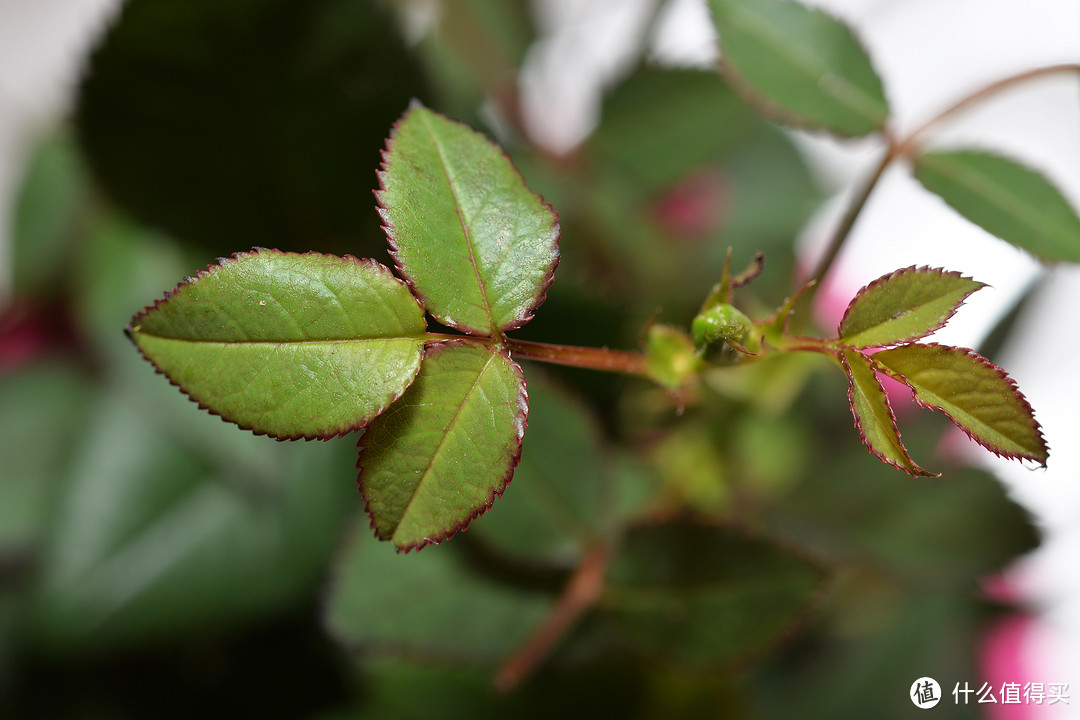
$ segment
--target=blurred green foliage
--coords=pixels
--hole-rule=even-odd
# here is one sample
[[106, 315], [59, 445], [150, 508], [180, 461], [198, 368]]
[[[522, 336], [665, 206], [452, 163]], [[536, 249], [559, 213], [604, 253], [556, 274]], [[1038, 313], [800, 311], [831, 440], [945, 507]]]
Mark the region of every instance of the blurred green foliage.
[[[852, 433], [842, 374], [811, 357], [714, 372], [695, 393], [678, 398], [639, 381], [555, 368], [528, 369], [532, 416], [520, 466], [504, 497], [465, 533], [440, 546], [402, 557], [372, 538], [349, 470], [353, 441], [279, 443], [246, 434], [199, 410], [140, 359], [121, 332], [133, 311], [218, 255], [256, 245], [385, 257], [370, 190], [384, 137], [411, 97], [434, 87], [432, 106], [478, 123], [481, 99], [504, 107], [534, 30], [518, 3], [446, 0], [442, 20], [410, 51], [386, 8], [369, 2], [131, 0], [90, 60], [73, 127], [44, 143], [26, 176], [15, 225], [16, 296], [0, 317], [0, 715], [22, 718], [248, 716], [322, 719], [592, 716], [600, 711], [622, 717], [853, 718], [918, 711], [905, 697], [914, 677], [977, 681], [976, 648], [984, 624], [1002, 610], [979, 593], [979, 581], [1038, 543], [1027, 517], [986, 473], [956, 468], [937, 481], [911, 480], [871, 458]], [[631, 348], [658, 307], [667, 321], [685, 325], [719, 276], [727, 246], [735, 247], [736, 264], [763, 249], [769, 262], [748, 303], [776, 307], [796, 273], [791, 241], [819, 197], [790, 138], [752, 113], [716, 74], [645, 65], [618, 82], [605, 97], [601, 125], [573, 158], [553, 158], [519, 134], [507, 147], [529, 182], [561, 211], [563, 258], [548, 299], [524, 337]], [[515, 694], [492, 690], [491, 673], [543, 620], [589, 547], [616, 539], [618, 548], [604, 595]], [[904, 439], [919, 454], [931, 454], [943, 427], [932, 418], [912, 418]]]

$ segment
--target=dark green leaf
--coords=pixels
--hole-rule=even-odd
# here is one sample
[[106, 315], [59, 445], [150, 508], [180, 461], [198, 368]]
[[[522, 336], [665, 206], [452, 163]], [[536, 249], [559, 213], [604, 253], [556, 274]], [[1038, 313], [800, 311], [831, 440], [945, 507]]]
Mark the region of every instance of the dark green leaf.
[[[176, 404], [147, 406], [146, 396], [107, 388], [70, 457], [34, 595], [29, 630], [44, 646], [62, 653], [79, 646], [137, 645], [157, 639], [195, 636], [221, 622], [244, 623], [295, 602], [319, 582], [350, 507], [347, 457], [352, 445], [346, 441], [315, 445], [277, 444], [243, 433], [225, 432], [217, 419], [188, 411], [178, 394], [167, 395]], [[211, 431], [204, 435], [189, 433], [185, 424], [190, 418]], [[148, 377], [149, 367], [138, 366]]]
[[839, 336], [844, 345], [859, 348], [887, 346], [921, 338], [943, 327], [967, 297], [985, 285], [956, 273], [933, 268], [912, 266], [881, 277], [860, 290], [847, 308], [839, 326]]
[[237, 254], [179, 286], [163, 300], [133, 318], [128, 332], [143, 354], [200, 405], [242, 427], [279, 438], [326, 437], [348, 433], [368, 423], [406, 389], [418, 370], [426, 327], [420, 307], [404, 285], [383, 266], [375, 262], [310, 253], [303, 255], [270, 251]]
[[918, 403], [925, 407], [941, 410], [974, 440], [996, 454], [1008, 458], [1029, 459], [1045, 465], [1049, 453], [1032, 408], [1008, 375], [988, 360], [969, 350], [933, 344], [910, 344], [882, 351], [871, 356], [877, 368], [911, 387]]
[[587, 152], [619, 173], [650, 190], [670, 187], [692, 171], [731, 154], [758, 130], [760, 121], [749, 107], [739, 99], [716, 73], [699, 70], [641, 68], [611, 91], [603, 105], [600, 125], [588, 142]]
[[28, 167], [14, 207], [12, 233], [14, 284], [16, 291], [22, 293], [42, 294], [50, 282], [55, 282], [70, 260], [69, 248], [74, 244], [77, 224], [88, 197], [85, 170], [73, 144], [67, 136], [49, 138], [39, 146]]
[[958, 150], [926, 153], [915, 158], [915, 177], [928, 189], [937, 194], [961, 214], [987, 231], [1044, 260], [1080, 262], [1080, 217], [1058, 189], [1041, 174], [1010, 159], [981, 151]]
[[746, 90], [748, 97], [762, 112], [780, 121], [824, 129], [843, 136], [858, 136], [881, 130], [886, 122], [888, 110], [882, 85], [861, 45], [845, 25], [823, 13], [786, 0], [709, 0], [713, 18], [719, 30], [723, 55], [722, 61], [736, 85]]
[[75, 108], [77, 132], [93, 171], [111, 197], [142, 221], [222, 255], [252, 243], [296, 252], [310, 249], [370, 256], [385, 249], [385, 239], [367, 202], [385, 132], [411, 98], [426, 95], [420, 71], [397, 29], [395, 15], [371, 0], [238, 0], [224, 3], [181, 0], [129, 0], [91, 57]]
[[361, 439], [359, 482], [378, 538], [391, 541], [401, 550], [415, 549], [446, 539], [487, 510], [510, 481], [519, 458], [528, 408], [528, 397], [520, 367], [502, 351], [463, 341], [448, 341], [427, 346], [419, 376], [406, 394], [371, 424]]
[[604, 529], [604, 521], [613, 495], [610, 477], [603, 461], [599, 430], [585, 407], [539, 371], [530, 373], [528, 433], [523, 445], [521, 461], [515, 472], [513, 490], [469, 532], [502, 551], [525, 558], [538, 559], [557, 565], [574, 564], [585, 550], [595, 545]]
[[88, 382], [71, 368], [56, 364], [41, 363], [0, 375], [0, 456], [3, 460], [3, 470], [0, 474], [0, 566], [5, 557], [35, 550], [60, 491], [59, 479], [64, 473], [70, 460], [69, 447], [77, 438], [87, 419], [87, 402], [90, 392]]
[[493, 663], [513, 650], [547, 614], [554, 601], [554, 596], [523, 590], [478, 571], [456, 542], [437, 553], [420, 553], [405, 557], [398, 556], [387, 546], [357, 532], [338, 565], [327, 610], [327, 622], [331, 633], [347, 644], [367, 650], [436, 659]]
[[496, 335], [527, 323], [543, 300], [559, 258], [559, 226], [554, 211], [526, 187], [523, 180], [500, 148], [469, 128], [414, 103], [397, 124], [389, 140], [377, 196], [398, 267], [431, 314], [442, 323], [473, 334]]
[[816, 564], [775, 543], [716, 526], [689, 522], [642, 526], [631, 531], [610, 569], [603, 605], [620, 621], [620, 625], [644, 653], [669, 657], [682, 664], [702, 666], [729, 663], [764, 650], [786, 636], [810, 610], [822, 586], [825, 574]]
[[885, 462], [914, 476], [934, 475], [915, 464], [901, 440], [894, 415], [886, 393], [870, 359], [861, 353], [853, 350], [845, 350], [841, 358], [850, 383], [848, 395], [855, 425], [864, 443], [872, 453]]

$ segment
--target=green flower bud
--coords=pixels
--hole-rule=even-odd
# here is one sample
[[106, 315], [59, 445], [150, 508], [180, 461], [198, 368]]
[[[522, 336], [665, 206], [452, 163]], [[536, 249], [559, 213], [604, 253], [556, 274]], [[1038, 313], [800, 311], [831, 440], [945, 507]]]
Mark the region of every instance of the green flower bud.
[[752, 323], [746, 315], [728, 303], [721, 303], [711, 307], [697, 315], [694, 319], [691, 327], [694, 344], [699, 350], [718, 341], [741, 343], [752, 328]]

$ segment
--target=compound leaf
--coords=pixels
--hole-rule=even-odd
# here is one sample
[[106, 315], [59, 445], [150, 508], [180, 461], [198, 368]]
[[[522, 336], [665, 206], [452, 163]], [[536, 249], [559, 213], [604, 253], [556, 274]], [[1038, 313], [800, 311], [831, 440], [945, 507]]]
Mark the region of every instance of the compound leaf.
[[922, 406], [940, 410], [973, 439], [997, 455], [1010, 458], [1029, 459], [1045, 465], [1048, 455], [1048, 449], [1031, 407], [1014, 382], [1005, 372], [985, 358], [969, 350], [935, 344], [909, 344], [881, 351], [871, 356], [877, 368], [911, 387], [917, 402]]
[[783, 122], [824, 129], [842, 136], [860, 136], [883, 129], [889, 111], [882, 85], [861, 45], [846, 26], [822, 12], [785, 0], [709, 0], [711, 13], [719, 32], [723, 53], [722, 64], [733, 81], [763, 113]]
[[446, 539], [487, 510], [508, 484], [519, 459], [528, 406], [524, 377], [519, 366], [504, 352], [466, 341], [448, 341], [427, 346], [420, 375], [406, 394], [369, 427], [361, 439], [359, 483], [378, 538], [392, 541], [401, 550], [415, 549]]
[[844, 345], [855, 347], [877, 347], [891, 345], [918, 339], [943, 327], [966, 297], [985, 285], [957, 273], [924, 267], [918, 268], [912, 266], [881, 277], [860, 290], [847, 308], [839, 326], [839, 336]]
[[894, 415], [885, 390], [877, 376], [873, 364], [867, 356], [854, 350], [845, 350], [841, 357], [844, 369], [850, 383], [848, 395], [855, 425], [864, 443], [871, 452], [884, 462], [915, 476], [928, 476], [933, 475], [916, 464], [909, 455], [901, 440]]
[[405, 390], [418, 371], [426, 328], [422, 310], [405, 286], [386, 267], [370, 260], [309, 253], [303, 255], [266, 250], [239, 254], [200, 273], [133, 318], [127, 332], [146, 358], [201, 406], [246, 429], [284, 439], [327, 437], [348, 433], [367, 424]]
[[401, 272], [431, 314], [442, 323], [471, 334], [492, 336], [527, 323], [543, 300], [559, 258], [559, 226], [553, 209], [526, 187], [525, 182], [499, 147], [469, 128], [414, 103], [396, 125], [387, 144], [383, 169], [379, 174], [381, 189], [376, 193], [395, 259]]
[[915, 159], [914, 170], [916, 178], [928, 189], [938, 195], [962, 215], [989, 232], [1043, 260], [1080, 262], [1080, 218], [1058, 189], [1041, 174], [1010, 159], [981, 151], [957, 150], [922, 154]]
[[644, 654], [665, 656], [687, 666], [709, 666], [732, 663], [772, 646], [791, 631], [812, 607], [826, 576], [818, 565], [780, 545], [725, 528], [698, 522], [643, 525], [630, 530], [610, 569], [602, 603]]

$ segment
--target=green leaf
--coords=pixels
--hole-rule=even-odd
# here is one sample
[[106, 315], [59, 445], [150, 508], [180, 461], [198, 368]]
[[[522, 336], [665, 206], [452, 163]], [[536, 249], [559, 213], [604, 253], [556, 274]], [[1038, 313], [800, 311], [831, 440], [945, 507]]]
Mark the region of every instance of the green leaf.
[[1031, 459], [1045, 466], [1048, 450], [1031, 407], [1014, 382], [1005, 372], [985, 358], [969, 350], [935, 344], [911, 344], [881, 351], [872, 356], [875, 367], [911, 387], [917, 402], [922, 406], [940, 410], [973, 439], [997, 455], [1009, 458]]
[[653, 324], [648, 329], [646, 336], [647, 369], [650, 377], [658, 383], [672, 390], [676, 390], [691, 379], [695, 377], [702, 365], [701, 359], [697, 353], [690, 337], [682, 329], [662, 324]]
[[346, 0], [241, 0], [224, 3], [192, 3], [187, 0], [129, 0], [104, 34], [85, 71], [75, 110], [77, 133], [91, 168], [107, 194], [138, 219], [220, 256], [236, 250], [238, 237], [292, 252], [311, 249], [371, 256], [385, 248], [385, 237], [368, 204], [357, 199], [370, 197], [371, 178], [386, 131], [411, 97], [427, 97], [421, 70], [397, 29], [394, 14], [378, 2]]
[[[69, 452], [34, 593], [27, 629], [44, 647], [65, 655], [76, 647], [138, 645], [154, 640], [196, 637], [222, 623], [245, 623], [301, 601], [319, 584], [350, 508], [347, 464], [341, 463], [352, 450], [347, 440], [315, 445], [270, 443], [245, 433], [223, 432], [218, 420], [195, 412], [174, 392], [163, 398], [174, 402], [147, 404], [147, 394], [106, 386], [82, 435]], [[205, 432], [191, 432], [190, 421]], [[148, 376], [152, 375], [145, 365], [138, 366]]]
[[310, 253], [303, 255], [273, 251], [240, 253], [191, 278], [132, 320], [128, 332], [142, 353], [199, 405], [246, 429], [284, 439], [326, 437], [345, 434], [366, 425], [404, 391], [418, 371], [426, 327], [421, 309], [406, 287], [377, 262]]
[[86, 173], [76, 149], [70, 138], [63, 134], [47, 139], [39, 145], [29, 163], [13, 207], [11, 255], [16, 293], [43, 295], [53, 289], [49, 286], [58, 282], [70, 261], [69, 249], [75, 244], [79, 224], [89, 196]]
[[752, 141], [762, 122], [714, 71], [643, 67], [614, 87], [604, 99], [599, 126], [588, 140], [584, 150], [592, 162], [608, 167], [621, 178], [639, 184], [649, 191], [668, 188], [696, 169], [721, 159], [725, 160]]
[[914, 169], [915, 177], [928, 189], [937, 194], [962, 215], [989, 232], [1043, 260], [1080, 262], [1080, 217], [1058, 189], [1041, 174], [1010, 159], [986, 152], [966, 150], [924, 153], [915, 158]]
[[29, 558], [45, 531], [50, 512], [60, 494], [59, 479], [64, 473], [70, 460], [68, 449], [82, 433], [88, 417], [89, 383], [75, 369], [62, 364], [40, 362], [26, 367], [0, 374], [0, 455], [3, 459], [3, 471], [0, 475], [0, 567], [6, 561], [14, 567], [16, 558], [24, 554]]
[[540, 373], [529, 372], [528, 436], [523, 445], [520, 463], [514, 474], [514, 488], [469, 534], [510, 555], [561, 565], [572, 564], [599, 541], [605, 527], [614, 493], [602, 451], [599, 428], [583, 403]]
[[402, 559], [387, 547], [358, 532], [342, 557], [336, 571], [325, 617], [331, 633], [347, 644], [375, 652], [433, 659], [490, 663], [500, 659], [521, 643], [554, 605], [554, 596], [536, 591], [527, 591], [488, 575], [457, 542], [438, 553], [420, 553]]
[[762, 112], [782, 122], [824, 129], [843, 136], [860, 136], [883, 129], [889, 112], [882, 85], [861, 45], [846, 26], [822, 12], [785, 0], [710, 0], [709, 5], [720, 35], [723, 57], [721, 62], [734, 82]]
[[886, 393], [870, 359], [860, 352], [845, 349], [841, 357], [845, 372], [850, 382], [848, 393], [849, 402], [854, 418], [855, 426], [868, 449], [881, 460], [914, 476], [931, 476], [935, 475], [920, 467], [912, 460], [901, 440], [895, 417]]
[[630, 532], [609, 570], [607, 587], [602, 603], [641, 650], [650, 655], [659, 655], [687, 665], [706, 666], [731, 663], [774, 645], [806, 617], [820, 591], [825, 574], [818, 565], [780, 545], [722, 527], [695, 522], [643, 525]]
[[528, 408], [528, 397], [520, 367], [503, 351], [464, 341], [448, 341], [427, 346], [418, 379], [400, 400], [371, 424], [361, 439], [359, 483], [378, 538], [391, 541], [401, 550], [416, 549], [446, 539], [487, 510], [510, 481], [519, 458]]
[[862, 348], [887, 346], [921, 338], [943, 327], [967, 297], [985, 285], [956, 273], [933, 268], [912, 266], [881, 277], [861, 289], [846, 309], [838, 330], [840, 340], [846, 346]]
[[398, 268], [432, 315], [442, 323], [471, 334], [494, 335], [526, 324], [543, 300], [559, 258], [559, 226], [554, 211], [524, 185], [524, 181], [500, 148], [469, 128], [414, 103], [396, 125], [389, 139], [377, 197]]

